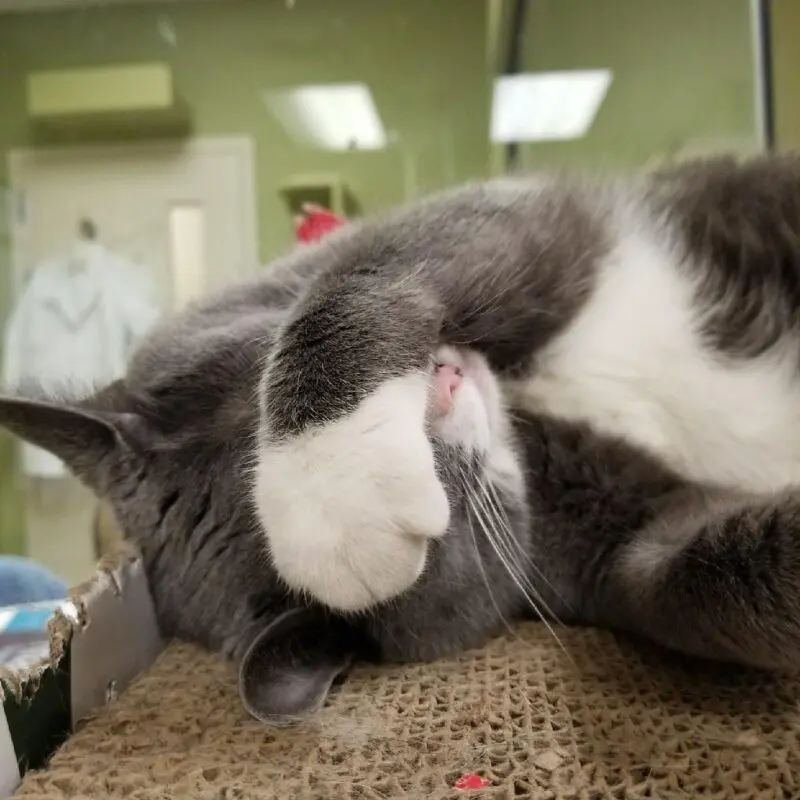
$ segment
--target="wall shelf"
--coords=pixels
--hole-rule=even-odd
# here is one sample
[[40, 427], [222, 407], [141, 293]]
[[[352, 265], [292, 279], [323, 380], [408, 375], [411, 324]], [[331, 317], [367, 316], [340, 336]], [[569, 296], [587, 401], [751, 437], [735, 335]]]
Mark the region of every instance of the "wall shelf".
[[280, 182], [278, 190], [291, 215], [300, 213], [302, 205], [306, 203], [314, 203], [347, 218], [357, 217], [361, 210], [353, 193], [342, 176], [336, 173], [313, 173], [292, 175]]

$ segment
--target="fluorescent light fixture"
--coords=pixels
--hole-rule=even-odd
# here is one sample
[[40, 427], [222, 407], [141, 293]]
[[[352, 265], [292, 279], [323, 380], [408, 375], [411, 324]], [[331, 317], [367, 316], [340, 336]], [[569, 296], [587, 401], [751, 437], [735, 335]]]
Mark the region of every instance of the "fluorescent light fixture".
[[581, 138], [588, 132], [611, 83], [613, 71], [606, 69], [526, 73], [501, 76], [495, 79], [491, 119], [491, 141], [498, 143], [533, 141], [555, 141]]
[[312, 147], [336, 151], [384, 149], [387, 145], [387, 136], [369, 88], [360, 82], [322, 85], [306, 85], [284, 90], [265, 93], [264, 100], [269, 110], [281, 124], [290, 136]]

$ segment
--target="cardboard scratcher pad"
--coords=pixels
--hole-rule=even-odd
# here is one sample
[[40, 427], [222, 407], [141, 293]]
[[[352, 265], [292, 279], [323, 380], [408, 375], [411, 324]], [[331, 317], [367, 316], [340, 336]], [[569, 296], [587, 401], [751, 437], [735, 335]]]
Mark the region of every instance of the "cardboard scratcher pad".
[[[166, 798], [318, 800], [429, 798], [541, 798], [549, 800], [599, 800], [603, 798], [717, 798], [745, 800], [800, 797], [800, 683], [719, 666], [700, 665], [638, 648], [601, 631], [559, 630], [568, 655], [558, 648], [542, 626], [531, 623], [477, 651], [434, 664], [385, 668], [359, 667], [332, 693], [322, 713], [298, 728], [270, 730], [249, 719], [239, 703], [232, 666], [192, 647], [176, 643], [120, 697], [83, 724], [53, 758], [49, 769], [25, 775], [19, 798], [127, 798], [134, 800]], [[465, 773], [476, 773], [491, 782], [486, 788], [462, 793], [452, 788]]]

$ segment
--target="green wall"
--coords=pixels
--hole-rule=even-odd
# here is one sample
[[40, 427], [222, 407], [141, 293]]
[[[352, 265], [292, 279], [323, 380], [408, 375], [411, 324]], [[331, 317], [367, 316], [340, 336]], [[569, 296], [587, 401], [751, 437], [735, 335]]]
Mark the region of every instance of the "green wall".
[[[17, 485], [17, 478], [12, 468], [14, 453], [13, 441], [9, 435], [0, 432], [0, 552], [24, 553], [22, 509]], [[8, 290], [10, 248], [6, 220], [3, 216], [6, 208], [0, 196], [0, 325], [6, 318], [11, 303]], [[0, 357], [2, 354], [2, 333], [0, 333]], [[0, 183], [0, 193], [2, 190], [2, 183]]]
[[[664, 158], [686, 147], [692, 140], [736, 142], [746, 151], [756, 146], [755, 95], [749, 0], [534, 0], [526, 22], [524, 70], [549, 70], [610, 67], [615, 71], [613, 82], [588, 136], [571, 142], [531, 144], [521, 148], [522, 167], [529, 168], [554, 163], [559, 165], [622, 168], [642, 165], [652, 158]], [[787, 4], [800, 4], [797, 0], [786, 0]]]
[[[88, 3], [86, 8], [55, 13], [0, 16], [0, 152], [31, 142], [24, 106], [25, 75], [30, 70], [158, 60], [172, 64], [177, 89], [193, 112], [196, 134], [253, 134], [257, 150], [257, 178], [262, 257], [266, 258], [280, 252], [292, 238], [289, 218], [275, 187], [290, 174], [324, 171], [344, 173], [364, 209], [372, 210], [438, 187], [487, 173], [488, 82], [486, 75], [486, 0], [302, 0], [293, 5], [282, 0], [229, 0], [225, 2], [174, 3], [121, 6]], [[364, 81], [370, 86], [387, 129], [397, 132], [398, 144], [386, 152], [327, 154], [295, 147], [268, 114], [262, 101], [263, 91], [307, 82]], [[0, 165], [0, 183], [4, 177], [5, 165]]]
[[800, 2], [796, 0], [772, 0], [771, 8], [774, 96], [774, 116], [776, 146], [781, 149], [800, 150]]

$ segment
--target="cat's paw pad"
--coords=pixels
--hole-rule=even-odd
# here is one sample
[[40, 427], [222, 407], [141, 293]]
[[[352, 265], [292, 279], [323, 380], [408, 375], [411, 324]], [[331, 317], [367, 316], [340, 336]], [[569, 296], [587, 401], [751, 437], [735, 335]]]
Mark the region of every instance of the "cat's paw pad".
[[412, 586], [424, 569], [429, 539], [442, 536], [448, 529], [449, 509], [446, 493], [436, 473], [433, 452], [426, 434], [425, 423], [431, 380], [426, 374], [412, 374], [385, 382], [351, 414], [283, 443], [262, 447], [256, 472], [255, 501], [268, 540], [273, 566], [290, 587], [305, 591], [331, 608], [352, 611], [368, 608], [397, 595]]

